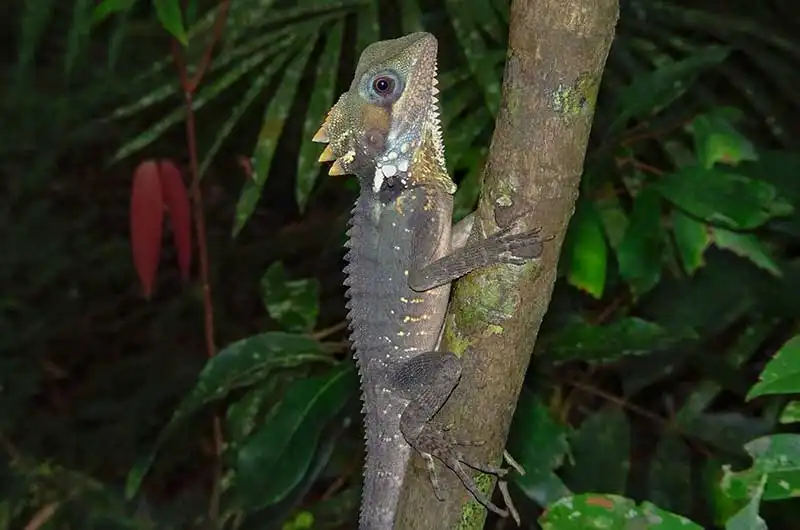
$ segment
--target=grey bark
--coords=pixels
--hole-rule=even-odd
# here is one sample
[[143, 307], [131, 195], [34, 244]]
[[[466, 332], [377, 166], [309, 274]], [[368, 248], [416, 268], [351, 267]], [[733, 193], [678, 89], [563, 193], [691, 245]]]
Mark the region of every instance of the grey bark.
[[[618, 0], [512, 0], [509, 40], [501, 100], [472, 235], [484, 237], [498, 230], [496, 220], [503, 224], [518, 217], [520, 233], [541, 226], [543, 236], [553, 238], [545, 243], [542, 259], [525, 266], [497, 266], [473, 272], [456, 283], [441, 349], [465, 355], [461, 383], [436, 419], [445, 424], [453, 423], [452, 433], [460, 440], [482, 440], [485, 444], [465, 451], [477, 461], [499, 463], [537, 334], [549, 303], [557, 274], [558, 257], [566, 230], [575, 206], [598, 88], [618, 19]], [[405, 482], [396, 529], [420, 529], [483, 528], [486, 511], [474, 502], [450, 470], [441, 469], [441, 481], [448, 498], [443, 502], [435, 499], [424, 462], [417, 454]], [[493, 490], [494, 482], [485, 476], [476, 478], [486, 492]]]

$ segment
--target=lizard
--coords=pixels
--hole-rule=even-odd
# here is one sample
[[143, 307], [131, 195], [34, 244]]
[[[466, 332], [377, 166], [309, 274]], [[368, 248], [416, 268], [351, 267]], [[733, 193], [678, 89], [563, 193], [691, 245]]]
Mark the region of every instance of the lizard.
[[481, 444], [455, 441], [446, 427], [431, 420], [456, 388], [461, 375], [461, 360], [455, 353], [438, 351], [449, 301], [451, 282], [475, 269], [502, 263], [520, 265], [541, 255], [542, 246], [538, 230], [515, 235], [512, 223], [478, 242], [463, 235], [473, 218], [463, 219], [461, 228], [452, 226], [454, 184], [446, 168], [438, 97], [437, 40], [431, 33], [417, 32], [399, 38], [375, 42], [366, 47], [360, 56], [352, 82], [330, 110], [312, 141], [327, 144], [318, 161], [331, 163], [329, 175], [356, 175], [360, 189], [348, 224], [344, 273], [351, 346], [360, 375], [366, 436], [366, 453], [359, 523], [360, 530], [385, 530], [393, 527], [405, 473], [414, 450], [420, 453], [426, 462], [435, 496], [441, 498], [436, 459], [455, 472], [467, 490], [488, 509], [506, 517], [509, 512], [496, 506], [477, 487], [464, 465], [501, 478], [508, 470], [468, 460], [458, 446]]

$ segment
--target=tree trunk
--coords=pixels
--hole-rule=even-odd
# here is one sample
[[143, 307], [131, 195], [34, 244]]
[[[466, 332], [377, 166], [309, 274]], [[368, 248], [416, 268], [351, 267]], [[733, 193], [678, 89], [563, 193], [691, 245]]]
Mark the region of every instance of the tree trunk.
[[[482, 440], [486, 444], [464, 451], [477, 461], [499, 463], [538, 330], [548, 306], [557, 274], [558, 256], [577, 196], [598, 88], [618, 18], [618, 0], [512, 0], [509, 41], [501, 101], [472, 235], [482, 238], [518, 217], [519, 232], [541, 227], [545, 240], [542, 258], [524, 266], [496, 266], [474, 272], [456, 283], [441, 349], [465, 354], [461, 383], [435, 420], [453, 426], [451, 433], [459, 440]], [[486, 512], [475, 503], [450, 471], [442, 470], [440, 480], [447, 500], [438, 502], [433, 492], [424, 462], [417, 454], [407, 475], [396, 529], [416, 529], [483, 528]], [[495, 484], [487, 476], [476, 477], [482, 490], [491, 493]]]

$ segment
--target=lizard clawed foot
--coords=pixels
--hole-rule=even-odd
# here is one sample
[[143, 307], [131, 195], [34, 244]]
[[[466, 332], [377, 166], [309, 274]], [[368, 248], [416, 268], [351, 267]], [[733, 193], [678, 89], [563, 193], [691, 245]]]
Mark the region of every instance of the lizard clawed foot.
[[436, 497], [440, 501], [445, 501], [445, 496], [440, 484], [438, 470], [434, 459], [432, 455], [428, 453], [422, 453], [423, 458], [426, 460], [426, 466], [428, 470], [430, 480]]
[[541, 229], [538, 228], [525, 233], [517, 234], [511, 233], [515, 225], [511, 225], [501, 229], [487, 238], [486, 242], [490, 247], [499, 257], [499, 262], [517, 265], [522, 265], [531, 259], [535, 259], [541, 256], [543, 249], [541, 234]]
[[457, 475], [464, 486], [474, 497], [478, 501], [489, 510], [503, 517], [507, 517], [509, 512], [496, 506], [489, 498], [480, 491], [473, 479], [466, 471], [465, 465], [482, 472], [502, 477], [506, 475], [509, 470], [486, 464], [479, 464], [469, 461], [457, 448], [458, 446], [481, 445], [482, 442], [460, 443], [447, 436], [441, 426], [429, 423], [422, 430], [415, 439], [409, 441], [414, 448], [421, 453], [428, 463], [429, 474], [437, 499], [443, 500], [438, 474], [433, 457], [439, 460], [443, 463]]

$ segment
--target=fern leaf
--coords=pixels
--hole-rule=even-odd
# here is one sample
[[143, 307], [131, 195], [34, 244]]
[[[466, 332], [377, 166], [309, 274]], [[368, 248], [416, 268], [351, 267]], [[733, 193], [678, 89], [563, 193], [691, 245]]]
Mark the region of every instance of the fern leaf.
[[[204, 86], [194, 99], [192, 108], [196, 111], [223, 92], [237, 81], [267, 60], [272, 50], [266, 50], [240, 63], [215, 82]], [[123, 159], [149, 145], [164, 134], [170, 128], [185, 119], [185, 110], [184, 106], [179, 106], [162, 119], [145, 131], [138, 135], [118, 149], [112, 159], [111, 164]]]
[[321, 167], [317, 160], [319, 155], [319, 145], [309, 141], [319, 128], [327, 111], [333, 103], [335, 95], [337, 69], [342, 44], [343, 24], [335, 24], [331, 29], [327, 37], [325, 48], [319, 60], [316, 79], [306, 115], [303, 131], [295, 191], [296, 202], [301, 213], [303, 212], [316, 180], [320, 173]]
[[314, 44], [314, 40], [307, 42], [301, 51], [289, 64], [286, 69], [284, 79], [274, 97], [269, 103], [262, 122], [262, 126], [254, 153], [253, 178], [247, 180], [236, 207], [233, 235], [236, 236], [240, 232], [255, 209], [259, 197], [268, 175], [275, 150], [286, 120], [305, 65]]

